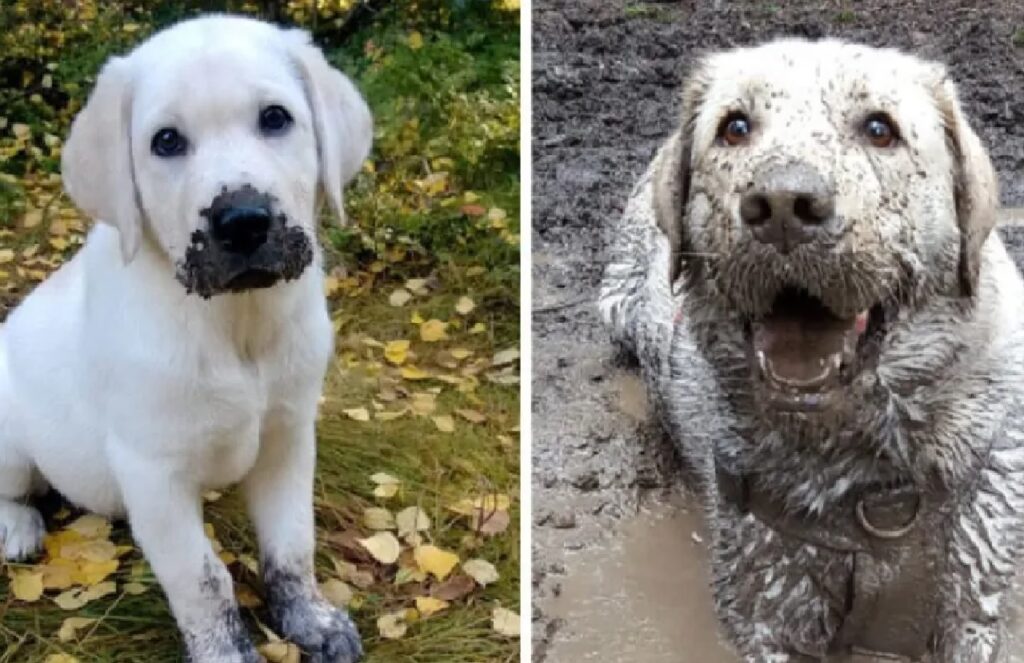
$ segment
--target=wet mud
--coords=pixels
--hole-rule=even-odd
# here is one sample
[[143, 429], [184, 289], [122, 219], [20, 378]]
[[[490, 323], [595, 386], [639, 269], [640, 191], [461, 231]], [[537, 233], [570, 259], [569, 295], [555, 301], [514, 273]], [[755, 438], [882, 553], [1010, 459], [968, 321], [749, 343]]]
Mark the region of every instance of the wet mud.
[[[538, 0], [534, 1], [533, 117], [533, 295], [534, 629], [535, 661], [721, 662], [737, 660], [718, 639], [707, 582], [706, 549], [698, 509], [686, 493], [686, 473], [658, 428], [647, 421], [645, 393], [628, 359], [616, 355], [598, 321], [593, 303], [604, 259], [603, 228], [621, 214], [631, 186], [675, 123], [677, 88], [695, 57], [706, 51], [783, 36], [838, 36], [879, 46], [896, 46], [948, 64], [969, 117], [988, 148], [999, 173], [1004, 205], [1024, 208], [1024, 42], [1024, 2], [1004, 0], [980, 4], [963, 0], [728, 2], [721, 0], [643, 3], [614, 0]], [[1024, 265], [1024, 228], [1007, 230], [1005, 236]], [[1009, 647], [1024, 652], [1018, 635]], [[1011, 216], [1024, 224], [1024, 213], [1017, 211]]]

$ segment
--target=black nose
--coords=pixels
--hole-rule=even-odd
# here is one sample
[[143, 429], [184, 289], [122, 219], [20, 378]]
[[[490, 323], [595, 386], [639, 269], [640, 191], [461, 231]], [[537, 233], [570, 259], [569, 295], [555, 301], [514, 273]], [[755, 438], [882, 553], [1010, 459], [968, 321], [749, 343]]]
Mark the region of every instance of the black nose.
[[266, 242], [271, 222], [271, 213], [266, 207], [236, 206], [219, 209], [211, 216], [211, 226], [213, 238], [228, 252], [246, 255], [251, 254]]
[[814, 240], [834, 219], [834, 196], [819, 173], [808, 166], [800, 164], [773, 168], [761, 177], [755, 177], [754, 188], [741, 199], [740, 216], [755, 238], [764, 243], [774, 245], [781, 253], [787, 253], [800, 245]]

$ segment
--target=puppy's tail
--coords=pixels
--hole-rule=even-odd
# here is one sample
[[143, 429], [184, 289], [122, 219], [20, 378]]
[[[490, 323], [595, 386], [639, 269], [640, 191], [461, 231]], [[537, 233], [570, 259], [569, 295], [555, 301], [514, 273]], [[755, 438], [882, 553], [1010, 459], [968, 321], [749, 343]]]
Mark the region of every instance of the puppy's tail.
[[653, 212], [652, 173], [650, 168], [635, 186], [620, 222], [611, 225], [607, 238], [608, 261], [603, 276], [598, 303], [600, 315], [614, 342], [646, 364], [652, 360], [658, 361], [667, 344], [667, 336], [671, 331], [673, 302], [668, 283], [668, 258], [669, 248], [667, 239], [657, 227]]

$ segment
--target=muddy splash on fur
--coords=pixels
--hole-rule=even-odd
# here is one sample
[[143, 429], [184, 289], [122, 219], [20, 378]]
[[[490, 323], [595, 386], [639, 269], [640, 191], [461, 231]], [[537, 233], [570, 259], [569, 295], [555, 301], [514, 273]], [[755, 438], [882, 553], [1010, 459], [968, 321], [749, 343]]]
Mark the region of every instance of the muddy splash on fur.
[[[299, 227], [287, 225], [287, 217], [281, 213], [272, 215], [266, 241], [250, 254], [232, 253], [214, 240], [209, 229], [194, 230], [184, 260], [177, 265], [176, 278], [190, 294], [195, 293], [206, 300], [217, 294], [271, 287], [281, 280], [288, 281], [298, 278], [313, 261], [313, 244], [308, 234]], [[224, 190], [214, 199], [209, 208], [201, 210], [200, 215], [206, 219], [209, 228], [216, 213], [225, 209], [244, 206], [274, 209], [274, 198], [247, 185], [235, 191]]]

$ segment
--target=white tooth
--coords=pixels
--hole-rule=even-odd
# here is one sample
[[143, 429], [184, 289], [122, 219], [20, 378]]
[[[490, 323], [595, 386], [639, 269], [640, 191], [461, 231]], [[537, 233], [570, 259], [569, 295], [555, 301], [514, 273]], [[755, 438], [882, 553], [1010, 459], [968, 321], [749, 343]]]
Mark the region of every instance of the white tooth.
[[759, 367], [763, 376], [768, 376], [767, 359], [764, 351], [757, 351], [757, 356]]
[[842, 353], [833, 353], [831, 356], [833, 366], [835, 370], [840, 371], [843, 359]]

